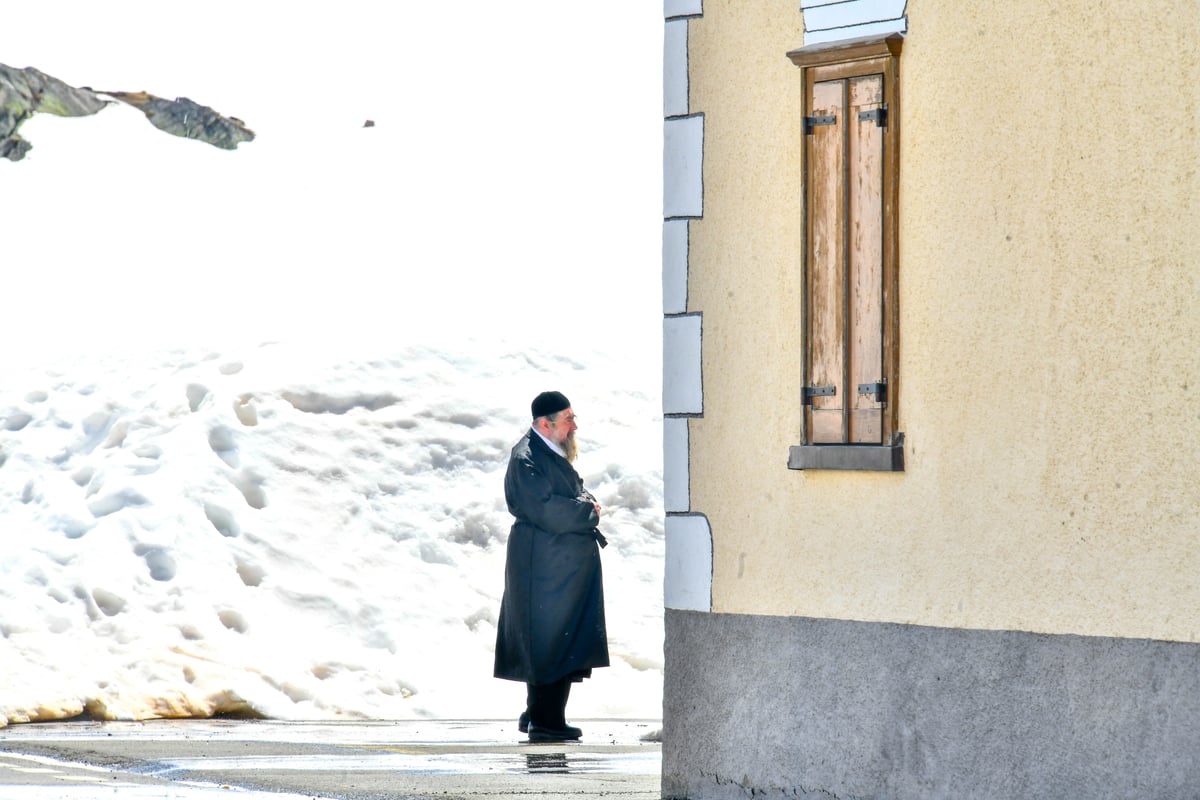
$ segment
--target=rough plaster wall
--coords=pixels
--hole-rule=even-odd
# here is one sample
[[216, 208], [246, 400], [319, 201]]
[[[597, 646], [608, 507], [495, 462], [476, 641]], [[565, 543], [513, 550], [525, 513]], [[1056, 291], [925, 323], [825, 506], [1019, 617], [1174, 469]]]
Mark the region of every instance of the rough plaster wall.
[[793, 797], [906, 800], [1011, 800], [1018, 797], [1063, 800], [1195, 800], [1199, 778], [1200, 646], [1186, 643], [922, 627], [799, 618], [706, 614], [667, 610], [666, 620], [662, 797], [720, 800]]
[[[785, 467], [792, 425], [790, 402], [799, 388], [781, 380], [780, 364], [798, 364], [799, 353], [792, 335], [799, 318], [799, 153], [791, 145], [798, 131], [801, 90], [796, 69], [783, 54], [803, 40], [802, 18], [794, 2], [746, 3], [707, 0], [702, 18], [691, 21], [689, 45], [691, 108], [705, 111], [705, 218], [690, 222], [689, 309], [704, 313], [704, 418], [691, 420], [692, 508], [707, 512], [707, 505], [721, 510], [726, 522], [714, 529], [714, 570], [737, 568], [740, 547], [754, 547], [754, 536], [769, 537], [767, 529], [746, 531], [749, 542], [735, 543], [729, 535], [746, 521], [741, 503], [775, 505], [761, 490], [772, 491], [754, 478], [768, 467]], [[696, 493], [696, 468], [700, 467], [702, 499]], [[724, 64], [719, 75], [704, 68], [717, 63]], [[731, 39], [711, 36], [714, 26]], [[728, 513], [736, 514], [737, 525], [731, 525]]]
[[705, 112], [705, 218], [692, 223], [688, 309], [704, 312], [704, 417], [691, 422], [691, 501], [712, 523], [714, 610], [1199, 641], [1200, 495], [1200, 405], [1200, 233], [1200, 85], [1187, 78], [1200, 72], [1200, 15], [1184, 0], [1096, 4], [1082, 0], [960, 3], [949, 0], [911, 0], [901, 65], [900, 428], [907, 435], [906, 472], [898, 475], [788, 471], [787, 447], [799, 437], [800, 72], [783, 55], [802, 41], [801, 17], [793, 0], [748, 4], [710, 0], [690, 31], [690, 103]]

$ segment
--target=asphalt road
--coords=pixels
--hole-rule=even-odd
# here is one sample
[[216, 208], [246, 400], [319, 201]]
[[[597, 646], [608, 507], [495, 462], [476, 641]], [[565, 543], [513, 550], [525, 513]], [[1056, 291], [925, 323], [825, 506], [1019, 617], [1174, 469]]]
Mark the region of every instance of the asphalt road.
[[400, 798], [477, 798], [521, 796], [525, 800], [603, 796], [655, 800], [660, 796], [661, 748], [658, 742], [660, 721], [592, 720], [574, 721], [585, 733], [580, 743], [531, 744], [516, 729], [515, 721], [281, 722], [220, 720], [172, 721], [134, 723], [85, 721], [15, 725], [0, 729], [0, 800], [211, 800], [220, 796], [245, 800], [396, 800]]

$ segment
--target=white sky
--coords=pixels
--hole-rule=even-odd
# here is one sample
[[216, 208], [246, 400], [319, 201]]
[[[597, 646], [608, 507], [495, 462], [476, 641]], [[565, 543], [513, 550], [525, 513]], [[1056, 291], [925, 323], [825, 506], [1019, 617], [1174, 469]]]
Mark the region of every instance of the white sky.
[[245, 121], [259, 137], [231, 152], [161, 133], [132, 108], [117, 104], [90, 118], [63, 119], [39, 115], [21, 129], [34, 148], [22, 162], [0, 161], [0, 334], [4, 361], [100, 348], [209, 344], [311, 336], [349, 342], [383, 336], [438, 341], [457, 334], [511, 333], [559, 352], [600, 342], [659, 358], [661, 327], [662, 9], [650, 0], [477, 2], [401, 1], [164, 3], [159, 0], [38, 0], [5, 8], [0, 63], [35, 67], [76, 86], [187, 97]]

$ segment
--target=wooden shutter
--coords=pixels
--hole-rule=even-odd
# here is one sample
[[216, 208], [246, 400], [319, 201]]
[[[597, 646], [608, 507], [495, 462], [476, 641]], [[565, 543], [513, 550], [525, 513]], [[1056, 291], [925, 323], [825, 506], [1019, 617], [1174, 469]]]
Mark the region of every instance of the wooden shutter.
[[815, 84], [806, 122], [808, 181], [808, 251], [806, 285], [809, 429], [812, 443], [840, 443], [844, 441], [845, 361], [845, 255], [846, 235], [845, 201], [845, 96], [843, 81], [827, 81]]
[[848, 117], [849, 180], [847, 278], [847, 302], [849, 308], [847, 402], [850, 406], [848, 442], [882, 444], [882, 405], [877, 391], [863, 391], [863, 387], [877, 387], [883, 383], [883, 320], [882, 313], [883, 267], [882, 173], [883, 165], [882, 104], [883, 76], [874, 75], [849, 79], [847, 89], [850, 101]]
[[903, 471], [903, 434], [898, 431], [899, 314], [898, 309], [898, 65], [904, 37], [892, 33], [885, 37], [822, 43], [787, 53], [804, 74], [804, 181], [805, 251], [803, 257], [804, 414], [801, 444], [789, 449], [790, 469], [855, 469]]
[[886, 73], [850, 74], [854, 70], [844, 70], [834, 78], [809, 81], [805, 130], [807, 249], [805, 260], [805, 377], [806, 439], [808, 444], [883, 444], [890, 433], [885, 415], [889, 377], [887, 347], [893, 338], [886, 329], [889, 240], [887, 162]]

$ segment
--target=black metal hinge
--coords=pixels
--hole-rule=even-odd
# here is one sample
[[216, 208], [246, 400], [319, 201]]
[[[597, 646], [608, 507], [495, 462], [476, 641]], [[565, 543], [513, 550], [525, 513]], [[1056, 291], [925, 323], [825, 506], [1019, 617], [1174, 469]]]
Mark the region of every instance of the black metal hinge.
[[858, 119], [860, 122], [865, 121], [875, 121], [878, 127], [887, 127], [887, 108], [886, 105], [875, 109], [858, 112]]
[[819, 116], [810, 116], [804, 118], [804, 135], [813, 135], [813, 128], [817, 126], [836, 125], [836, 115], [821, 115]]
[[874, 402], [887, 403], [887, 382], [878, 382], [874, 383], [859, 384], [857, 390], [859, 395], [871, 395]]
[[807, 386], [803, 388], [803, 396], [802, 405], [811, 405], [813, 396], [832, 396], [836, 395], [836, 386], [830, 385], [828, 386]]

